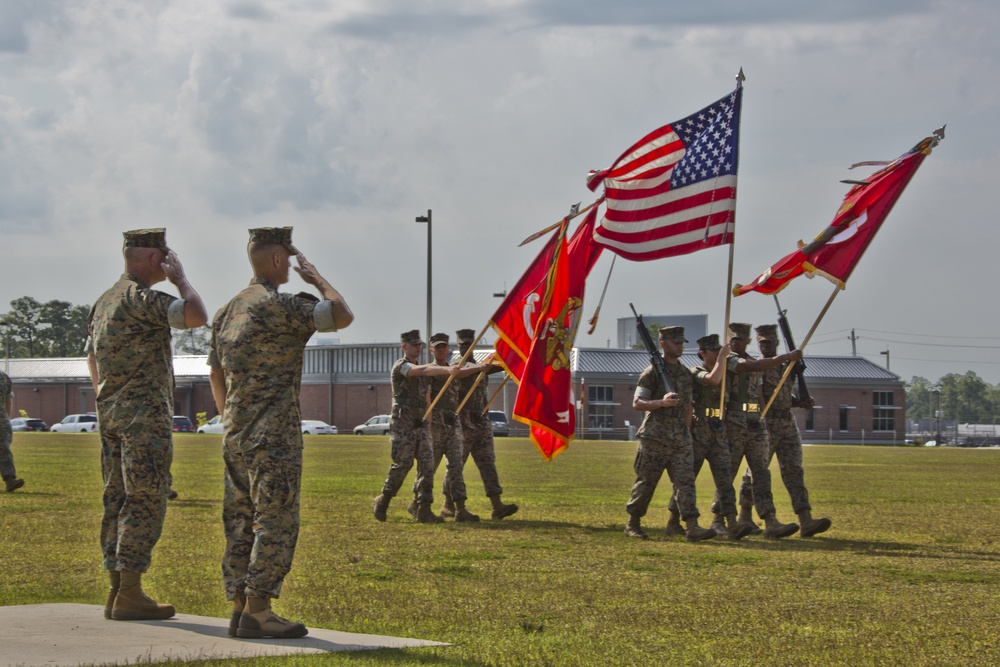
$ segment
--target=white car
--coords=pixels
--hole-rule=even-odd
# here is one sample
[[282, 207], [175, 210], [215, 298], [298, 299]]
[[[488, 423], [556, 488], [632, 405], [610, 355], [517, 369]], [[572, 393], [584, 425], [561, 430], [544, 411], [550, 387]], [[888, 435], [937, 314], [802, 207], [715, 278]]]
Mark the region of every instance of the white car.
[[317, 434], [337, 434], [338, 432], [337, 427], [318, 420], [302, 420], [301, 425], [301, 430], [304, 435]]
[[197, 433], [202, 434], [223, 434], [224, 432], [221, 416], [215, 416], [205, 424], [197, 428]]
[[86, 414], [75, 414], [66, 416], [62, 421], [53, 425], [50, 429], [51, 432], [81, 432], [85, 433], [98, 431], [97, 415], [92, 413]]

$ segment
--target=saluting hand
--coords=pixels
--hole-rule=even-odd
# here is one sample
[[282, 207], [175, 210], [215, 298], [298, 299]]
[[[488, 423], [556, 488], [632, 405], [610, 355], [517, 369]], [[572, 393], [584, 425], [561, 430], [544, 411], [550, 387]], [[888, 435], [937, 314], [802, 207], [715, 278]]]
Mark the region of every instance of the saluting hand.
[[314, 265], [308, 261], [302, 253], [296, 254], [296, 259], [299, 265], [298, 267], [293, 267], [303, 280], [308, 284], [319, 287], [324, 280]]
[[164, 261], [161, 263], [161, 267], [164, 271], [168, 280], [173, 284], [176, 285], [187, 280], [183, 267], [175, 252], [172, 249], [165, 257]]

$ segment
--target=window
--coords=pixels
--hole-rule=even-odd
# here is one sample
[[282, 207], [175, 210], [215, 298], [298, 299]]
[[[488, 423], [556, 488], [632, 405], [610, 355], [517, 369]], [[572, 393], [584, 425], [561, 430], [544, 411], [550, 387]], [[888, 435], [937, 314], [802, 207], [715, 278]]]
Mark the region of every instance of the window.
[[616, 405], [614, 398], [613, 386], [607, 385], [592, 385], [587, 387], [588, 409], [588, 428], [603, 429], [614, 429], [614, 409]]
[[850, 407], [845, 405], [841, 405], [839, 409], [839, 431], [848, 431], [848, 416]]
[[873, 409], [873, 431], [893, 431], [895, 427], [895, 419], [894, 396], [892, 391], [872, 391]]
[[805, 427], [807, 431], [815, 431], [815, 409], [813, 408], [807, 412], [805, 420]]

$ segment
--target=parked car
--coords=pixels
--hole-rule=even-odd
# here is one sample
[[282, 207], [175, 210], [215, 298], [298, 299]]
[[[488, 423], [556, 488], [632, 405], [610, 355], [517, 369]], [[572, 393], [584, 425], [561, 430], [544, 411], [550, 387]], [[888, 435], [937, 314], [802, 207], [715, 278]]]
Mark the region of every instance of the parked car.
[[195, 426], [189, 417], [176, 415], [173, 418], [173, 431], [176, 432], [191, 433], [195, 432]]
[[98, 431], [97, 415], [93, 413], [85, 414], [74, 414], [66, 416], [62, 421], [52, 426], [50, 430], [53, 432], [94, 432]]
[[302, 420], [301, 425], [301, 430], [304, 435], [317, 434], [337, 434], [339, 429], [334, 425], [330, 425], [322, 421], [316, 420]]
[[205, 424], [197, 428], [197, 433], [212, 434], [223, 434], [224, 430], [221, 417], [217, 415], [210, 420]]
[[375, 415], [364, 423], [355, 427], [354, 432], [355, 435], [368, 435], [372, 434], [381, 435], [387, 435], [389, 431], [389, 427], [390, 415]]
[[19, 418], [11, 418], [11, 425], [12, 431], [17, 432], [48, 431], [48, 427], [45, 422], [39, 419], [29, 418]]
[[510, 432], [509, 427], [509, 421], [507, 415], [501, 411], [489, 411], [488, 416], [492, 425], [493, 435], [496, 437], [504, 437], [509, 436]]

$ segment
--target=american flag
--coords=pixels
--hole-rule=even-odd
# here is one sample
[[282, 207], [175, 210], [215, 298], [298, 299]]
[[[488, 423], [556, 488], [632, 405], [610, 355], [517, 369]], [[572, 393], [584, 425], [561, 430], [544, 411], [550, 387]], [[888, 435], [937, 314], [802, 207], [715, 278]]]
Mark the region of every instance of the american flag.
[[587, 186], [593, 191], [603, 182], [607, 205], [605, 216], [595, 233], [595, 241], [628, 260], [644, 261], [685, 254], [733, 242], [738, 164], [738, 141], [742, 91], [741, 85], [730, 94], [694, 114], [653, 131], [627, 150], [608, 170], [590, 173]]

